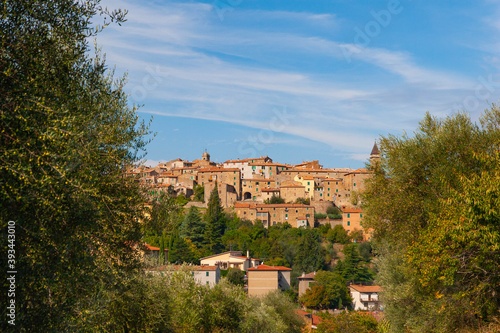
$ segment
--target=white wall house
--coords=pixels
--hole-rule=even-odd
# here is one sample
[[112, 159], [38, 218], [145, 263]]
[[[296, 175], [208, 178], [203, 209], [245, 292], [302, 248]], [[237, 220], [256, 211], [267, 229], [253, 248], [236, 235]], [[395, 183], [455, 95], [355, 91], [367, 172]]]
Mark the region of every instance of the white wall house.
[[381, 291], [381, 287], [376, 285], [371, 286], [355, 285], [350, 285], [349, 288], [351, 296], [353, 300], [353, 306], [354, 310], [378, 310], [381, 306], [379, 298], [379, 294]]

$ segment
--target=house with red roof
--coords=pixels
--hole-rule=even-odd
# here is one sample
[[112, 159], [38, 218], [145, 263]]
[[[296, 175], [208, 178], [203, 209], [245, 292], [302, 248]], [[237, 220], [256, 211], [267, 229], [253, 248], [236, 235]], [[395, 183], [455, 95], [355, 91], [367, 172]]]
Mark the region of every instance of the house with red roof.
[[311, 284], [311, 283], [315, 282], [314, 279], [316, 272], [305, 274], [305, 272], [303, 272], [301, 276], [297, 277], [298, 281], [299, 281], [298, 286], [298, 295], [299, 297], [306, 293], [307, 289], [309, 289]]
[[382, 290], [381, 286], [375, 285], [370, 286], [358, 285], [350, 285], [349, 288], [351, 296], [353, 300], [352, 306], [354, 310], [362, 310], [366, 311], [371, 310], [378, 310], [381, 306], [379, 294]]
[[248, 295], [257, 296], [262, 296], [275, 290], [285, 290], [290, 289], [291, 275], [292, 269], [281, 266], [277, 266], [259, 265], [259, 266], [247, 269], [247, 275]]

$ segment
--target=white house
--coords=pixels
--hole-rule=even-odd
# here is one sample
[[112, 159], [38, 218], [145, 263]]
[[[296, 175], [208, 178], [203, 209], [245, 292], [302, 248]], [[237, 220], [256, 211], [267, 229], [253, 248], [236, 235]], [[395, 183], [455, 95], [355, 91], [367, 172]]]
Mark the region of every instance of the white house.
[[353, 300], [353, 306], [354, 310], [376, 310], [380, 308], [379, 294], [381, 291], [381, 287], [376, 285], [369, 286], [357, 285], [350, 285], [349, 287], [351, 296]]
[[211, 266], [217, 266], [221, 269], [238, 268], [241, 270], [245, 271], [252, 267], [256, 267], [262, 263], [259, 259], [251, 258], [247, 251], [247, 256], [242, 256], [242, 251], [229, 251], [226, 252], [202, 258], [200, 260], [201, 265], [204, 266], [208, 265]]

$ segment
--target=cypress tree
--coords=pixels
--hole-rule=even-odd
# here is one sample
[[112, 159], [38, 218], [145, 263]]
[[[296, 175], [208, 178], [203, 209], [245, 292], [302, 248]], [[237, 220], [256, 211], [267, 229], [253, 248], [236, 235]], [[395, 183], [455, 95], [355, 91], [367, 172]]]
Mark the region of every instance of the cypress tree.
[[215, 186], [211, 193], [206, 212], [205, 217], [206, 225], [205, 236], [207, 244], [207, 248], [213, 253], [217, 253], [223, 249], [223, 245], [221, 241], [221, 238], [224, 234], [226, 222], [225, 217], [218, 192], [217, 182], [215, 182]]

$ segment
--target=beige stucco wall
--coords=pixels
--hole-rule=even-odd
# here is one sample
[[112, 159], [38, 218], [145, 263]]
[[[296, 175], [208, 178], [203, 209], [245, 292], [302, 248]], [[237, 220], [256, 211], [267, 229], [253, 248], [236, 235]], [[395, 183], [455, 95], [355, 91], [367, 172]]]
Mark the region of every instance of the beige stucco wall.
[[278, 289], [278, 271], [248, 271], [247, 273], [248, 281], [248, 296], [261, 296], [266, 294], [271, 291]]

